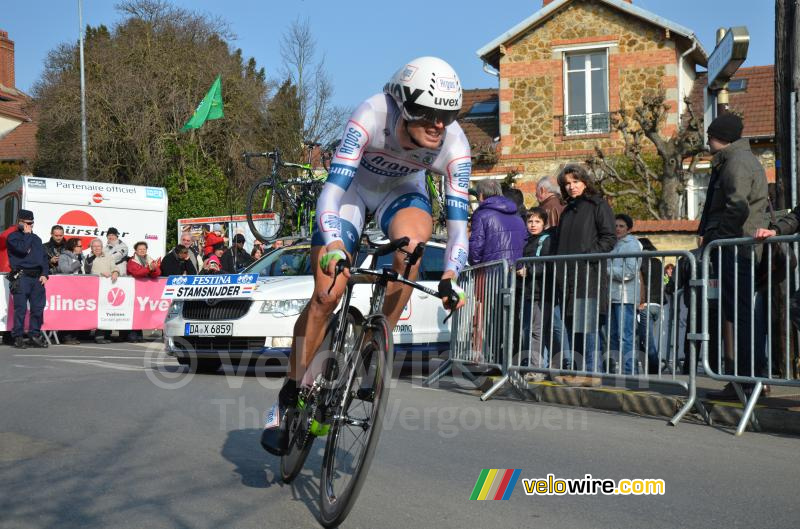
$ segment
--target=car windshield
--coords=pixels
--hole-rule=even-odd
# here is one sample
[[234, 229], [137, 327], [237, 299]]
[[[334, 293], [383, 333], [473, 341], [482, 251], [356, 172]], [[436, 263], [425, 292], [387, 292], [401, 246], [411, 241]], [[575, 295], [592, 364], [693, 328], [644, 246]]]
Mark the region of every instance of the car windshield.
[[268, 254], [250, 266], [245, 272], [248, 273], [257, 273], [263, 277], [273, 277], [307, 275], [311, 275], [310, 260], [310, 245], [298, 245], [290, 247], [280, 248]]

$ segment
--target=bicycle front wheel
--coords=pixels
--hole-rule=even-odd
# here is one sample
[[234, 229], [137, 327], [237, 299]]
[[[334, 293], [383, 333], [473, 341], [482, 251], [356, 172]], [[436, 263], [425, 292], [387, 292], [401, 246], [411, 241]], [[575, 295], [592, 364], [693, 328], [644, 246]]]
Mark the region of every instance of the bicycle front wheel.
[[262, 242], [267, 243], [281, 236], [285, 219], [290, 209], [281, 198], [280, 194], [275, 192], [272, 180], [267, 177], [256, 182], [248, 192], [246, 214], [248, 226], [255, 237]]
[[350, 355], [350, 361], [344, 368], [344, 382], [338, 392], [336, 403], [331, 410], [333, 415], [323, 458], [320, 486], [321, 499], [320, 510], [320, 521], [324, 527], [335, 527], [342, 523], [352, 508], [363, 485], [379, 439], [390, 384], [393, 347], [386, 319], [382, 315], [369, 319], [364, 327], [365, 339], [357, 354]]

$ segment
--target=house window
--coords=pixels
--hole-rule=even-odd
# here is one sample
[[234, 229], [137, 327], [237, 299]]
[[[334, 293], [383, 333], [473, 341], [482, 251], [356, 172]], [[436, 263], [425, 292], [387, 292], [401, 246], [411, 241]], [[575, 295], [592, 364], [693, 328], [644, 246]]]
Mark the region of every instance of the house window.
[[610, 126], [609, 119], [607, 49], [599, 51], [585, 51], [584, 52], [565, 54], [565, 104], [564, 131], [566, 135], [601, 133], [609, 133]]
[[466, 116], [469, 119], [474, 119], [490, 117], [496, 117], [499, 106], [499, 102], [495, 99], [490, 101], [480, 102], [475, 103], [470, 109]]
[[741, 92], [746, 91], [747, 85], [747, 79], [741, 78], [739, 79], [734, 79], [730, 80], [727, 84], [728, 84], [727, 88], [729, 92]]

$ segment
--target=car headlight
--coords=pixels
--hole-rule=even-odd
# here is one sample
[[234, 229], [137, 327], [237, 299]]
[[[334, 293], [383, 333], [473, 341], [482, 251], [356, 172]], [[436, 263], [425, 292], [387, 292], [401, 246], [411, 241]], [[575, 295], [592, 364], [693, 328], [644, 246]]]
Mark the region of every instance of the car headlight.
[[183, 300], [173, 300], [170, 305], [166, 316], [166, 320], [170, 320], [176, 318], [181, 314], [183, 306]]
[[292, 299], [270, 300], [264, 301], [260, 309], [261, 313], [271, 314], [278, 317], [285, 317], [299, 315], [307, 304], [309, 300], [307, 297], [302, 299]]

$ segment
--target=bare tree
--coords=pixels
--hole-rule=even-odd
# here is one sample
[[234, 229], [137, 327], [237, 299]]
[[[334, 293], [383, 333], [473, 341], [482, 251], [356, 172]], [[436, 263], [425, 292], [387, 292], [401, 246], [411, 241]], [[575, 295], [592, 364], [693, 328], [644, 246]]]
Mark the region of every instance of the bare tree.
[[[622, 171], [606, 155], [599, 147], [595, 147], [595, 155], [587, 162], [593, 170], [604, 193], [612, 197], [634, 196], [640, 199], [652, 217], [659, 219], [676, 219], [681, 217], [680, 198], [696, 165], [698, 156], [705, 151], [701, 124], [688, 98], [685, 99], [686, 115], [677, 132], [669, 138], [662, 137], [660, 130], [670, 109], [664, 91], [645, 96], [642, 101], [632, 112], [621, 110], [612, 117], [612, 127], [621, 134], [624, 142], [624, 156], [633, 164], [633, 173]], [[658, 173], [649, 166], [644, 156], [650, 146], [645, 144], [644, 139], [648, 139], [663, 162], [663, 168]], [[683, 162], [688, 158], [692, 159], [689, 170], [683, 170]]]
[[304, 130], [302, 134], [305, 140], [328, 144], [338, 136], [340, 129], [351, 110], [333, 104], [334, 89], [324, 65], [326, 57], [317, 60], [316, 43], [308, 20], [298, 20], [294, 21], [281, 38], [280, 49], [283, 64], [281, 73], [283, 79], [289, 79], [297, 87]]

